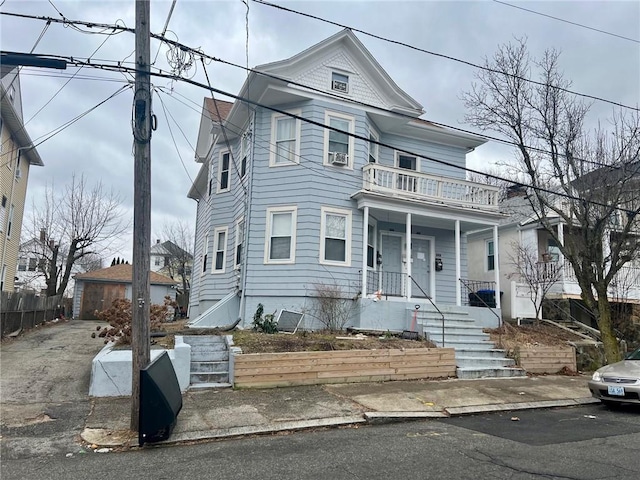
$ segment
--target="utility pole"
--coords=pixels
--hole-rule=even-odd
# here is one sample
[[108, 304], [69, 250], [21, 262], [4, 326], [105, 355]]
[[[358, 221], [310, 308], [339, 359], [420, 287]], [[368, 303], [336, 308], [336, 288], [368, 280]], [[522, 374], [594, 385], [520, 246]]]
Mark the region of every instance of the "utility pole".
[[150, 57], [150, 0], [135, 0], [135, 48], [136, 68], [134, 102], [133, 106], [134, 116], [133, 134], [134, 138], [134, 216], [132, 306], [132, 391], [131, 430], [139, 431], [140, 391], [140, 370], [148, 366], [150, 359], [150, 334], [149, 330], [150, 320], [150, 235], [151, 201], [150, 181], [151, 177], [150, 143], [152, 130], [151, 123]]

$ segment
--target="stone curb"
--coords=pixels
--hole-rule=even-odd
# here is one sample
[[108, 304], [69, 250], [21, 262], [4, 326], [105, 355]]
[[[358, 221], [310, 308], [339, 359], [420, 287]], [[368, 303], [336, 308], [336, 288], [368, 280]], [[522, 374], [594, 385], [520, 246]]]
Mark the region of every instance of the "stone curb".
[[486, 413], [503, 411], [532, 409], [541, 408], [565, 407], [596, 403], [600, 403], [599, 400], [589, 397], [575, 399], [551, 400], [532, 402], [526, 402], [499, 404], [495, 404], [445, 408], [444, 411], [450, 416], [455, 416], [479, 413]]

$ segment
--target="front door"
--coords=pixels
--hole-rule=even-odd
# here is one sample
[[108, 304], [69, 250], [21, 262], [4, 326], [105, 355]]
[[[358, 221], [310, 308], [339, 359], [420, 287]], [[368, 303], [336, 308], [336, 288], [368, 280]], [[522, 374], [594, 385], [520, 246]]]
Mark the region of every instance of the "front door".
[[[430, 296], [430, 274], [431, 276], [430, 240], [424, 238], [412, 237], [412, 260], [411, 271], [414, 282], [412, 282], [412, 289], [411, 293], [412, 297], [425, 298], [425, 293]], [[420, 287], [419, 289], [416, 285], [416, 282]]]
[[398, 235], [388, 234], [382, 233], [381, 238], [382, 265], [381, 272], [381, 279], [380, 279], [382, 294], [392, 296], [402, 296], [404, 291], [402, 252], [403, 254], [403, 237]]

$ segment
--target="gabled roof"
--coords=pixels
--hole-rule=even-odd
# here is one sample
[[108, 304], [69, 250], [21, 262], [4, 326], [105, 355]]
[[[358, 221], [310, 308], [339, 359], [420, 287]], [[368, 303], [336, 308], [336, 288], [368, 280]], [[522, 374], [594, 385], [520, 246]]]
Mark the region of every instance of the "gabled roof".
[[151, 246], [150, 251], [151, 255], [161, 255], [165, 256], [176, 255], [192, 257], [192, 255], [177, 245], [173, 242], [169, 241], [166, 241], [161, 243], [157, 243]]
[[[132, 265], [126, 264], [121, 264], [98, 270], [75, 275], [75, 280], [92, 281], [113, 282], [132, 283]], [[176, 285], [176, 282], [170, 278], [152, 271], [150, 274], [150, 283], [153, 285]]]
[[[17, 72], [7, 71], [5, 66], [2, 70], [2, 78], [7, 77], [8, 82], [4, 81], [0, 82], [0, 113], [2, 117], [3, 124], [7, 127], [20, 148], [21, 155], [24, 155], [31, 165], [44, 166], [43, 162], [23, 124], [22, 120], [16, 109], [10, 100], [7, 89], [14, 82], [19, 82], [19, 76]], [[20, 97], [15, 100], [21, 102]]]

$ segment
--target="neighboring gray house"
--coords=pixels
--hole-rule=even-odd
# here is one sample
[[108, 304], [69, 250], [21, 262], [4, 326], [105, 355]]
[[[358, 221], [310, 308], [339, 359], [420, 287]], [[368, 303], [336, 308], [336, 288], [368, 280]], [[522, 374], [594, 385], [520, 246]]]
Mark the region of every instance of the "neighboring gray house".
[[[114, 299], [125, 298], [131, 300], [132, 292], [132, 266], [128, 264], [118, 264], [110, 267], [75, 275], [75, 286], [73, 300], [73, 318], [88, 319], [95, 319], [95, 310], [99, 311], [110, 307]], [[155, 272], [150, 272], [150, 300], [152, 304], [163, 304], [165, 296], [169, 296], [174, 301], [177, 283], [170, 278]]]
[[[189, 315], [193, 326], [225, 325], [240, 317], [243, 326], [249, 327], [259, 302], [267, 313], [287, 309], [305, 313], [305, 327], [319, 327], [313, 313], [318, 288], [338, 288], [341, 297], [355, 300], [349, 324], [361, 328], [398, 330], [409, 329], [416, 303], [424, 312], [435, 311], [427, 296], [444, 312], [465, 313], [474, 311], [476, 320], [494, 326], [498, 320], [485, 309], [465, 307], [469, 294], [461, 280], [467, 279], [467, 231], [489, 228], [497, 236], [498, 219], [498, 188], [465, 181], [466, 154], [486, 142], [483, 138], [447, 129], [419, 118], [424, 112], [422, 106], [395, 83], [350, 30], [344, 30], [288, 59], [259, 66], [250, 74], [238, 95], [259, 102], [258, 106], [205, 99], [196, 151], [201, 168], [188, 196], [197, 201], [196, 240]], [[491, 280], [499, 283], [497, 271]]]

